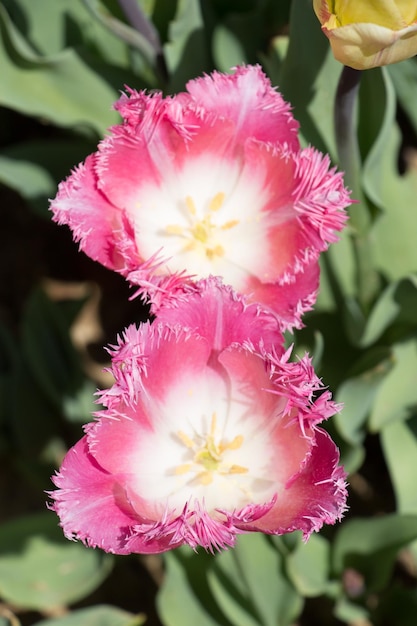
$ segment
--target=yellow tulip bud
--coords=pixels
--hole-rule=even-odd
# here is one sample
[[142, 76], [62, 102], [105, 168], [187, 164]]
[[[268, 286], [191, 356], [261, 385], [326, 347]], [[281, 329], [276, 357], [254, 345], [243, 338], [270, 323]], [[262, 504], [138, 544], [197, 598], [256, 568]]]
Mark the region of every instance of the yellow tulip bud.
[[321, 24], [324, 33], [329, 39], [335, 58], [345, 65], [360, 70], [395, 63], [417, 54], [417, 0], [313, 0], [314, 10]]

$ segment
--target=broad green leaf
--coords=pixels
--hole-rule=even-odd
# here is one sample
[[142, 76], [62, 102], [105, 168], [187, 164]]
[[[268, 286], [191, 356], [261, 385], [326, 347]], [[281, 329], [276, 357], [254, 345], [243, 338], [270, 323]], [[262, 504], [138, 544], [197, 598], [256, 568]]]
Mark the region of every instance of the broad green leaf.
[[166, 570], [163, 584], [157, 596], [157, 605], [158, 613], [164, 626], [193, 626], [197, 625], [202, 626], [236, 626], [226, 619], [219, 609], [207, 584], [207, 571], [212, 565], [211, 560], [215, 557], [202, 553], [196, 554], [185, 548], [181, 548], [164, 555]]
[[378, 164], [382, 156], [395, 119], [395, 94], [390, 80], [385, 68], [377, 68], [369, 72], [363, 72], [361, 76], [358, 107], [358, 136], [365, 174], [364, 183], [366, 191], [370, 192], [371, 198], [376, 202], [378, 197], [372, 193], [372, 184], [379, 184], [376, 174]]
[[[29, 42], [43, 55], [47, 56], [56, 54], [69, 47], [87, 47], [111, 64], [127, 67], [129, 63], [129, 53], [126, 45], [91, 17], [82, 0], [75, 2], [71, 0], [42, 0], [42, 2], [33, 2], [33, 0], [3, 0], [5, 7], [16, 26], [26, 37]], [[110, 3], [117, 6], [117, 0], [111, 0]]]
[[3, 149], [0, 158], [0, 182], [12, 188], [27, 200], [40, 216], [50, 220], [49, 204], [48, 199], [55, 196], [58, 184], [63, 178], [67, 177], [72, 169], [90, 153], [96, 149], [96, 143], [90, 142], [80, 138], [74, 139], [66, 139], [38, 140], [10, 145]]
[[247, 62], [245, 52], [243, 47], [237, 36], [223, 24], [219, 24], [216, 28], [213, 34], [213, 55], [216, 66], [221, 72], [229, 72], [231, 68], [241, 64]]
[[85, 548], [81, 543], [74, 543], [65, 539], [59, 526], [56, 515], [50, 511], [16, 519], [0, 526], [0, 595], [7, 601], [28, 609], [44, 610], [69, 604], [86, 597], [101, 584], [110, 571], [113, 561], [112, 557], [101, 552]]
[[4, 8], [0, 4], [0, 65], [2, 69], [0, 100], [0, 104], [32, 116], [37, 116], [61, 126], [90, 126], [101, 136], [107, 127], [118, 121], [118, 115], [111, 108], [114, 101], [118, 99], [118, 92], [92, 68], [84, 62], [81, 56], [73, 49], [67, 49], [53, 56], [43, 57], [35, 53], [13, 24]]
[[237, 626], [251, 626], [259, 624], [263, 626], [287, 626], [298, 616], [302, 608], [302, 600], [284, 573], [283, 558], [266, 536], [259, 533], [240, 536], [234, 549], [218, 554], [208, 575], [208, 582], [219, 605], [231, 622]]
[[259, 62], [259, 52], [262, 48], [264, 43], [264, 31], [263, 16], [258, 7], [257, 10], [245, 12], [233, 12], [225, 16], [223, 20], [214, 28], [212, 47], [214, 61], [216, 66], [220, 71], [229, 72], [231, 68], [244, 63], [254, 63]]
[[370, 367], [356, 376], [348, 379], [342, 383], [338, 390], [335, 398], [337, 402], [343, 404], [343, 408], [341, 412], [335, 415], [333, 419], [338, 431], [346, 441], [352, 444], [356, 444], [361, 443], [365, 435], [365, 426], [366, 420], [371, 410], [377, 393], [385, 378], [393, 365], [393, 359], [389, 350], [377, 350], [375, 357], [375, 362]]
[[62, 406], [65, 417], [70, 421], [84, 423], [92, 419], [92, 413], [98, 410], [98, 407], [95, 401], [95, 393], [97, 389], [96, 385], [89, 379], [85, 378], [78, 388], [70, 395], [62, 397]]
[[335, 155], [335, 146], [333, 124], [333, 113], [334, 99], [338, 81], [342, 67], [332, 56], [328, 42], [321, 31], [319, 23], [311, 7], [307, 7], [304, 0], [293, 0], [291, 6], [289, 46], [286, 57], [282, 65], [282, 72], [278, 83], [285, 98], [292, 104], [294, 115], [301, 125], [301, 133], [305, 143], [310, 143], [320, 150]]
[[29, 159], [25, 160], [18, 160], [5, 156], [0, 156], [0, 182], [10, 187], [27, 199], [43, 197], [45, 199], [51, 196], [56, 187], [55, 182], [49, 172], [37, 164], [30, 161]]
[[190, 79], [200, 75], [205, 71], [210, 71], [212, 66], [209, 62], [208, 43], [206, 39], [209, 35], [205, 31], [202, 10], [199, 0], [178, 0], [176, 15], [169, 28], [169, 41], [165, 44], [164, 49], [168, 68], [171, 78], [167, 88], [169, 93], [175, 93], [184, 89], [185, 83]]
[[380, 517], [358, 518], [347, 520], [339, 528], [333, 546], [333, 565], [336, 573], [340, 574], [345, 567], [353, 566], [356, 557], [365, 557], [370, 569], [377, 554], [385, 553], [389, 558], [400, 549], [417, 538], [417, 515], [409, 515], [389, 514]]
[[[84, 0], [85, 5], [88, 7], [95, 19], [117, 38], [138, 51], [145, 62], [151, 67], [156, 68], [157, 53], [160, 51], [159, 40], [150, 41], [140, 30], [117, 18], [113, 14], [108, 12], [107, 8], [98, 0]], [[148, 29], [152, 38], [154, 34], [154, 28], [151, 22], [149, 24], [145, 19], [145, 24], [148, 24]]]
[[108, 605], [100, 605], [89, 608], [76, 610], [63, 617], [43, 620], [33, 626], [141, 626], [146, 623], [146, 617], [142, 615], [135, 616], [121, 609]]
[[84, 379], [79, 358], [71, 342], [66, 322], [57, 305], [48, 299], [41, 289], [34, 291], [27, 304], [23, 321], [22, 348], [27, 362], [32, 374], [46, 395], [57, 407], [61, 406], [63, 398], [74, 396], [81, 387]]
[[381, 295], [372, 310], [369, 316], [364, 333], [359, 343], [365, 347], [370, 345], [379, 339], [389, 326], [395, 322], [404, 324], [408, 326], [417, 324], [416, 314], [417, 306], [417, 276], [412, 275], [401, 280], [390, 284]]
[[300, 594], [307, 597], [320, 595], [326, 592], [329, 587], [330, 559], [330, 548], [329, 543], [325, 538], [320, 535], [313, 534], [310, 538], [307, 543], [299, 544], [295, 551], [290, 554], [287, 559], [287, 569], [288, 575], [291, 581]]
[[417, 407], [417, 339], [412, 339], [393, 345], [393, 366], [391, 370], [385, 377], [379, 387], [369, 420], [369, 429], [373, 432], [378, 432], [388, 423], [395, 420], [402, 420], [411, 416]]
[[[371, 199], [383, 212], [377, 218], [370, 237], [371, 251], [375, 259], [376, 267], [392, 280], [399, 279], [417, 269], [417, 246], [415, 246], [415, 234], [417, 230], [417, 213], [414, 209], [417, 189], [417, 173], [411, 170], [405, 175], [400, 177], [398, 170], [398, 152], [401, 139], [399, 129], [395, 122], [395, 93], [386, 67], [370, 76], [383, 78], [386, 97], [385, 115], [379, 133], [370, 150], [363, 167], [363, 183], [366, 192]], [[367, 108], [372, 110], [368, 100]]]
[[402, 107], [406, 113], [414, 127], [415, 132], [417, 132], [417, 112], [414, 104], [417, 98], [417, 66], [415, 58], [411, 58], [398, 63], [388, 65], [386, 69], [394, 86], [397, 97]]
[[381, 430], [381, 442], [396, 497], [397, 507], [400, 512], [405, 513], [417, 513], [417, 492], [416, 488], [417, 462], [417, 415], [409, 420], [390, 423]]
[[352, 626], [356, 624], [366, 626], [369, 624], [369, 611], [358, 604], [357, 604], [344, 598], [336, 603], [334, 611], [335, 617], [344, 622]]

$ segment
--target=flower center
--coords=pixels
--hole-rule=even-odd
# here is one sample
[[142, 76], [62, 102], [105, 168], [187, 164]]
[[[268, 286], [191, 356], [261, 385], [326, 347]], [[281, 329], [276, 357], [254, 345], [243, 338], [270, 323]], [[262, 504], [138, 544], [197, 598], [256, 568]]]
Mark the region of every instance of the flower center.
[[224, 204], [225, 196], [225, 192], [219, 192], [212, 197], [209, 203], [207, 211], [203, 217], [199, 218], [195, 202], [191, 196], [186, 196], [185, 201], [185, 205], [190, 226], [183, 226], [176, 224], [170, 224], [165, 228], [165, 232], [169, 235], [178, 236], [186, 240], [183, 250], [188, 251], [197, 249], [201, 249], [208, 259], [211, 260], [216, 257], [223, 257], [225, 252], [223, 245], [220, 242], [222, 232], [230, 229], [239, 224], [239, 220], [231, 220], [220, 225], [215, 222], [215, 216]]
[[176, 434], [181, 443], [189, 450], [192, 455], [192, 461], [179, 465], [175, 469], [175, 474], [180, 475], [190, 473], [193, 475], [191, 481], [194, 484], [207, 485], [211, 484], [213, 480], [213, 474], [217, 473], [221, 475], [236, 474], [244, 474], [248, 472], [248, 468], [229, 462], [224, 458], [229, 451], [237, 450], [242, 446], [243, 440], [243, 435], [237, 435], [230, 443], [223, 440], [216, 442], [216, 435], [217, 419], [215, 411], [211, 419], [210, 432], [204, 437], [197, 434], [192, 439], [181, 430]]

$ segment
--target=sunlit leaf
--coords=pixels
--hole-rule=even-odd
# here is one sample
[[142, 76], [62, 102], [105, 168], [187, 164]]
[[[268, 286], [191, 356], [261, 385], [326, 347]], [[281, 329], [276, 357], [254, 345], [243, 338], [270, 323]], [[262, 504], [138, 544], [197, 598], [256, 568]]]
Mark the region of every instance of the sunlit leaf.
[[213, 567], [209, 573], [208, 580], [211, 588], [220, 606], [232, 622], [237, 626], [244, 625], [261, 624], [265, 626], [287, 626], [300, 614], [302, 606], [302, 600], [286, 576], [283, 569], [283, 559], [267, 538], [260, 533], [239, 537], [237, 544], [233, 551], [224, 552], [216, 557]]
[[394, 489], [397, 503], [397, 507], [400, 512], [407, 513], [417, 513], [417, 492], [416, 487], [417, 465], [417, 415], [411, 419], [406, 421], [399, 421], [388, 424], [381, 430], [381, 441], [385, 457]]
[[287, 560], [287, 569], [290, 579], [295, 586], [299, 593], [307, 597], [312, 596], [317, 596], [325, 593], [329, 586], [330, 562], [330, 549], [329, 542], [323, 537], [319, 535], [312, 535], [307, 543], [301, 543], [294, 552], [290, 554]]
[[359, 571], [364, 576], [366, 587], [370, 590], [380, 589], [386, 584], [389, 578], [396, 555], [399, 549], [409, 544], [417, 538], [417, 515], [409, 515], [391, 514], [378, 517], [352, 519], [343, 523], [339, 529], [334, 542], [333, 557], [333, 565], [336, 573], [341, 574], [346, 567]]
[[337, 402], [342, 403], [343, 407], [342, 411], [334, 417], [334, 422], [339, 432], [345, 440], [353, 444], [361, 443], [365, 434], [365, 422], [372, 408], [376, 395], [387, 375], [393, 365], [393, 358], [390, 351], [385, 349], [376, 351], [375, 359], [375, 363], [369, 363], [370, 367], [356, 376], [348, 379], [342, 383], [337, 392], [336, 397]]
[[197, 0], [178, 0], [176, 15], [169, 28], [168, 41], [164, 47], [165, 54], [169, 71], [171, 77], [168, 87], [168, 92], [173, 93], [184, 89], [184, 85], [188, 80], [197, 76], [210, 69], [208, 49], [206, 37], [209, 35], [204, 31], [204, 24], [202, 10], [200, 4]]
[[44, 620], [38, 622], [33, 626], [141, 626], [146, 623], [146, 617], [141, 615], [135, 616], [130, 613], [109, 605], [101, 605], [93, 607], [73, 611], [63, 617]]
[[101, 135], [107, 127], [118, 121], [118, 115], [112, 109], [112, 104], [118, 97], [118, 92], [86, 63], [76, 51], [69, 48], [54, 56], [43, 57], [34, 52], [13, 24], [4, 8], [0, 4], [0, 63], [2, 70], [0, 97], [0, 104], [32, 116], [36, 116], [62, 126], [89, 126]]
[[401, 420], [411, 416], [417, 409], [417, 339], [412, 339], [393, 345], [393, 367], [380, 384], [369, 420], [369, 427], [372, 432], [377, 432], [388, 423], [394, 420]]
[[101, 552], [85, 548], [82, 544], [70, 542], [64, 538], [54, 513], [46, 512], [13, 520], [0, 526], [0, 595], [6, 600], [22, 607], [41, 610], [66, 605], [86, 597], [100, 585], [111, 569], [113, 561], [112, 557]]

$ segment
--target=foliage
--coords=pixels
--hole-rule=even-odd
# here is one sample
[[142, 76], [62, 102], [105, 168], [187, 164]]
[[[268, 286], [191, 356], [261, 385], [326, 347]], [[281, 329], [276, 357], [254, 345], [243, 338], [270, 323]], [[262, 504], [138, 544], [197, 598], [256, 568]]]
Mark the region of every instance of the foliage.
[[[323, 259], [320, 297], [314, 311], [305, 316], [306, 327], [290, 338], [299, 354], [309, 349], [320, 376], [346, 408], [329, 426], [350, 476], [350, 509], [344, 521], [303, 543], [297, 533], [281, 537], [242, 536], [236, 548], [214, 556], [181, 548], [162, 557], [114, 558], [64, 540], [53, 513], [43, 511], [50, 477], [66, 450], [80, 435], [80, 425], [90, 419], [95, 388], [109, 383], [102, 369], [107, 357], [98, 347], [115, 341], [116, 333], [128, 323], [146, 318], [147, 312], [138, 300], [129, 301], [123, 281], [79, 255], [66, 232], [49, 222], [48, 203], [61, 179], [94, 148], [108, 126], [119, 121], [112, 105], [125, 85], [174, 93], [182, 89], [187, 80], [217, 68], [224, 71], [239, 63], [260, 63], [293, 107], [304, 142], [328, 153], [338, 165], [333, 109], [342, 67], [333, 57], [310, 4], [302, 0], [134, 0], [124, 3], [113, 0], [4, 0], [0, 7], [0, 189], [3, 220], [0, 337], [0, 448], [2, 509], [0, 531], [0, 624], [85, 625], [262, 626], [359, 624], [409, 626], [416, 612], [417, 544], [417, 499], [414, 480], [417, 470], [417, 116], [412, 103], [417, 100], [417, 59], [363, 73], [355, 115], [359, 178], [349, 181], [359, 202], [351, 208], [351, 225]], [[146, 37], [122, 11], [125, 6], [140, 8], [153, 26]]]

